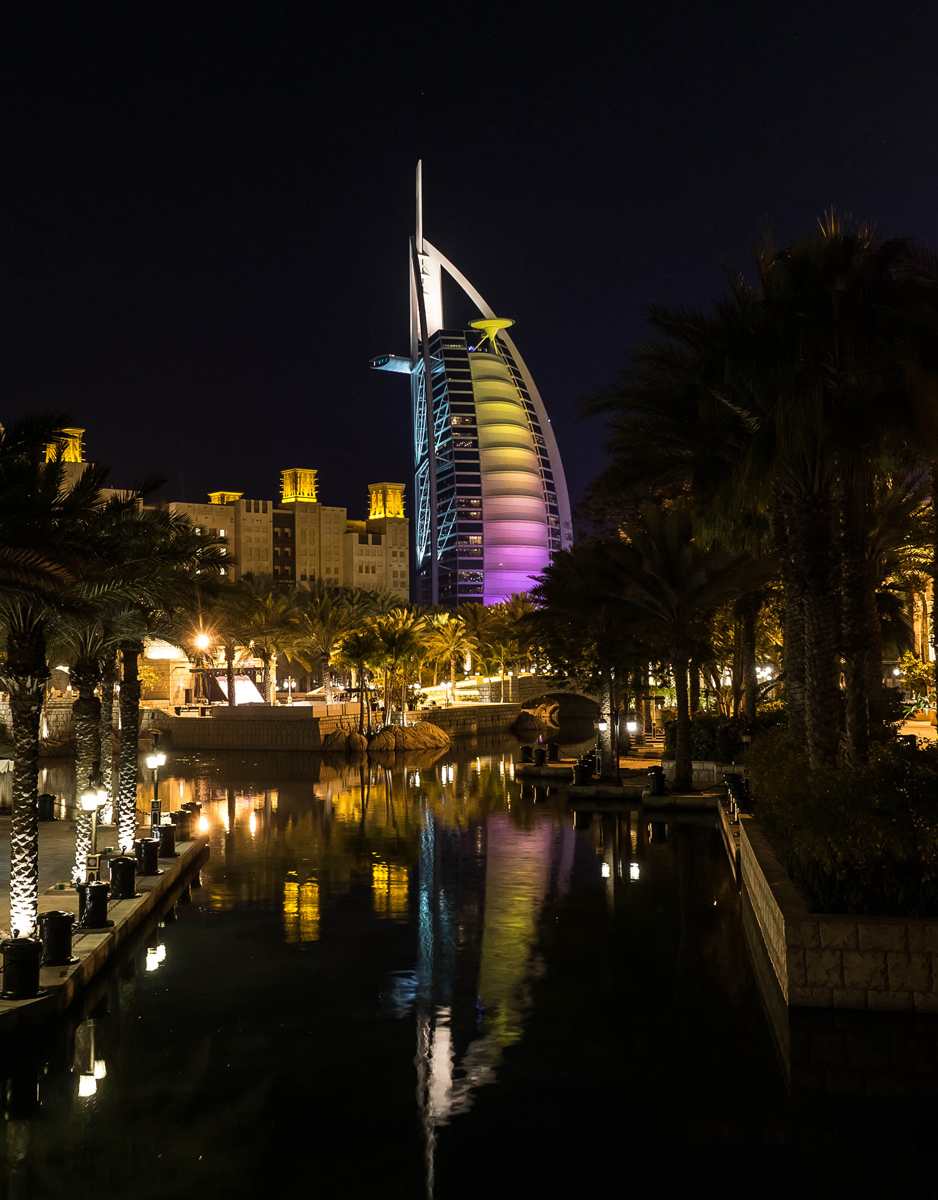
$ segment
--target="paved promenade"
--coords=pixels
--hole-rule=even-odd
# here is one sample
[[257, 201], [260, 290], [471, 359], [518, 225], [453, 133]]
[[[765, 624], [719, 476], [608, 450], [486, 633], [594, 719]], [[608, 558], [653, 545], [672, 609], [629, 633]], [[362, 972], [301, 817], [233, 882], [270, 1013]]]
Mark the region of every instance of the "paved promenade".
[[[79, 961], [67, 966], [42, 967], [40, 974], [41, 996], [34, 1000], [11, 1001], [0, 998], [0, 1037], [46, 1022], [65, 1009], [149, 915], [171, 903], [207, 856], [208, 836], [202, 835], [177, 845], [178, 858], [160, 860], [160, 875], [137, 876], [135, 898], [109, 903], [107, 916], [114, 924], [106, 929], [79, 931], [73, 935], [72, 954]], [[78, 918], [78, 894], [69, 884], [74, 857], [75, 821], [66, 819], [40, 823], [40, 913], [55, 910], [71, 912]], [[0, 816], [0, 931], [5, 939], [9, 933], [10, 817]], [[99, 850], [109, 843], [103, 835], [98, 838]]]

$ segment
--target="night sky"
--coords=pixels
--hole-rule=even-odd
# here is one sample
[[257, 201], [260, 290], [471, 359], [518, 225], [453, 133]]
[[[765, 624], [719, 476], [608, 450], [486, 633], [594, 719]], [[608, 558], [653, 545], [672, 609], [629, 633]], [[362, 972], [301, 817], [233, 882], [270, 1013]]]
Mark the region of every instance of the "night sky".
[[[602, 427], [577, 417], [575, 397], [614, 377], [642, 329], [643, 306], [651, 301], [705, 304], [722, 288], [722, 259], [741, 270], [767, 222], [781, 245], [811, 230], [825, 208], [874, 218], [882, 232], [938, 244], [936, 9], [921, 4], [652, 2], [557, 4], [504, 2], [493, 5], [163, 4], [18, 5], [4, 13], [2, 380], [1, 420], [53, 409], [84, 428], [90, 458], [108, 463], [119, 486], [153, 473], [166, 477], [165, 498], [201, 500], [211, 488], [273, 498], [283, 467], [318, 467], [321, 499], [363, 516], [368, 481], [405, 480], [412, 499], [409, 397], [406, 379], [369, 371], [369, 357], [408, 346], [407, 238], [413, 232], [413, 180], [417, 158], [424, 159], [426, 235], [517, 328], [513, 332], [553, 418], [574, 503], [602, 464]], [[454, 302], [446, 320], [457, 325], [474, 314]]]

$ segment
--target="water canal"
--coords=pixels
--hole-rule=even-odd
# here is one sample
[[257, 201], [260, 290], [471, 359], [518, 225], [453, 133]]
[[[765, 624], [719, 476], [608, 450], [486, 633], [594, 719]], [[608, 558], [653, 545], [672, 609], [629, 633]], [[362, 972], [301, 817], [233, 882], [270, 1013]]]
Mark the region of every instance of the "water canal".
[[[34, 1045], [6, 1049], [6, 1124], [0, 1192], [16, 1200], [65, 1195], [75, 1189], [138, 1197], [241, 1197], [283, 1186], [316, 1194], [392, 1198], [594, 1194], [652, 1188], [667, 1196], [707, 1187], [745, 1188], [758, 1196], [839, 1192], [873, 1195], [878, 1181], [933, 1180], [934, 1064], [922, 1050], [921, 1089], [911, 1100], [789, 1093], [741, 932], [738, 894], [714, 824], [701, 816], [654, 825], [632, 812], [576, 821], [559, 795], [536, 794], [515, 780], [513, 744], [484, 745], [385, 769], [330, 765], [315, 757], [174, 759], [163, 796], [201, 800], [212, 856], [191, 902], [151, 929], [75, 1019]], [[827, 1023], [806, 1030], [835, 1057], [861, 1027]], [[904, 1018], [876, 1013], [889, 1021], [899, 1043], [911, 1029]]]

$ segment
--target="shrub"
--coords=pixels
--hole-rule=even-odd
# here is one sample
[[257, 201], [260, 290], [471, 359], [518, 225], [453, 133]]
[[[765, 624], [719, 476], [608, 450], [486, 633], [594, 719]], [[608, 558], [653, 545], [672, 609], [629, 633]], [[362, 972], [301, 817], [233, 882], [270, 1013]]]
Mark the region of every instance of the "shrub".
[[793, 749], [784, 730], [771, 730], [754, 739], [748, 759], [752, 781], [755, 812], [779, 858], [811, 911], [924, 917], [938, 915], [938, 744], [887, 742], [873, 748], [868, 766], [854, 771], [811, 770], [804, 755]]
[[[695, 760], [715, 761], [728, 763], [738, 761], [742, 756], [745, 745], [742, 738], [746, 728], [746, 722], [741, 718], [735, 720], [720, 714], [698, 713], [693, 716], [691, 723], [691, 757]], [[784, 723], [786, 719], [784, 705], [774, 704], [760, 710], [753, 733]], [[676, 721], [665, 722], [665, 754], [674, 757], [676, 742]]]

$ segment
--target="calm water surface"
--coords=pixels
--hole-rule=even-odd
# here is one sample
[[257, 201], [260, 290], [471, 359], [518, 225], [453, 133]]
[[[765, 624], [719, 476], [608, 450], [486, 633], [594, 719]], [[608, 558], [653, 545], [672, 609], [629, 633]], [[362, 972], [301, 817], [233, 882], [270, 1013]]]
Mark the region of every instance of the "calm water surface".
[[768, 1195], [836, 1189], [871, 1195], [875, 1179], [931, 1178], [930, 1131], [936, 1112], [925, 1091], [917, 1102], [790, 1096], [757, 991], [741, 929], [738, 895], [716, 831], [707, 820], [651, 824], [634, 813], [575, 820], [561, 799], [515, 782], [512, 748], [480, 748], [438, 759], [358, 770], [308, 757], [173, 759], [163, 800], [202, 799], [212, 854], [192, 901], [143, 939], [112, 977], [89, 1017], [34, 1045], [6, 1049], [6, 1134], [1, 1182], [10, 1198], [61, 1196], [78, 1186], [131, 1196], [242, 1197], [275, 1187], [353, 1197], [549, 1196], [653, 1188], [664, 1196], [710, 1185]]

